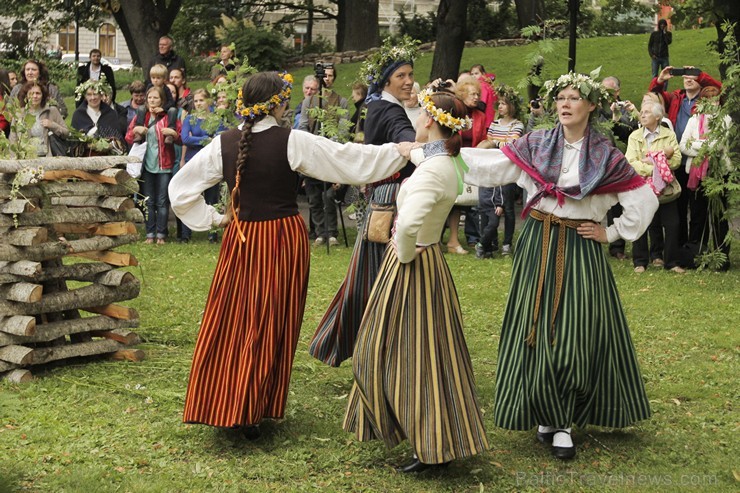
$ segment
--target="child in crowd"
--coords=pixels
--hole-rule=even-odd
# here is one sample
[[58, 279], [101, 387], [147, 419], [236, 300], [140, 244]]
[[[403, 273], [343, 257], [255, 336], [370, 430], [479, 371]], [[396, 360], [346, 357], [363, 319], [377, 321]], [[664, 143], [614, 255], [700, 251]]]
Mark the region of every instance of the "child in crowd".
[[[161, 64], [156, 64], [149, 71], [151, 86], [147, 87], [157, 87], [162, 89], [164, 94], [161, 110], [165, 112], [167, 117], [166, 126], [177, 133], [177, 113], [176, 100], [172, 92], [166, 85], [168, 78], [168, 71], [167, 67]], [[135, 126], [145, 126], [145, 121], [144, 117], [147, 111], [147, 106], [139, 106], [137, 113], [136, 122]], [[174, 137], [168, 134], [165, 138], [165, 144], [174, 144]], [[133, 142], [140, 142], [138, 139]]]
[[[167, 228], [170, 203], [167, 190], [175, 162], [175, 148], [174, 143], [180, 143], [179, 128], [179, 121], [175, 118], [176, 131], [168, 126], [169, 118], [163, 107], [166, 96], [162, 87], [154, 86], [147, 91], [146, 111], [143, 119], [144, 125], [138, 125], [138, 119], [131, 122], [126, 135], [126, 140], [130, 145], [137, 141], [146, 141], [146, 151], [143, 161], [141, 180], [142, 180], [142, 194], [147, 197], [146, 232], [146, 243], [151, 244], [156, 240], [157, 244], [164, 244], [168, 234]], [[171, 137], [171, 143], [166, 142], [166, 137]]]

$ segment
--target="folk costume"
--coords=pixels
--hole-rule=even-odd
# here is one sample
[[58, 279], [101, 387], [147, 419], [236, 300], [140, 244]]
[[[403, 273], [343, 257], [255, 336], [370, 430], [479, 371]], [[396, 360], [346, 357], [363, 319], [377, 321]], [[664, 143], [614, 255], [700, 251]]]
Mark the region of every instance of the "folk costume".
[[463, 149], [463, 159], [471, 168], [464, 181], [481, 186], [494, 186], [514, 182], [525, 189], [530, 199], [522, 215], [528, 215], [515, 249], [511, 285], [502, 327], [497, 370], [495, 425], [512, 430], [527, 430], [538, 424], [560, 429], [591, 424], [608, 427], [624, 427], [651, 415], [632, 342], [612, 273], [600, 243], [579, 236], [575, 228], [584, 222], [600, 223], [609, 208], [619, 201], [625, 210], [606, 230], [607, 240], [613, 242], [618, 236], [633, 242], [646, 230], [658, 205], [653, 191], [608, 140], [588, 127], [582, 140], [572, 144], [565, 141], [562, 127], [559, 123], [555, 129], [533, 131], [500, 150]]
[[244, 172], [237, 183], [236, 168], [241, 133], [239, 129], [230, 130], [218, 136], [189, 162], [172, 180], [169, 190], [174, 211], [191, 229], [203, 231], [221, 223], [223, 216], [205, 202], [200, 192], [225, 179], [232, 190], [238, 185], [236, 215], [226, 229], [195, 349], [183, 417], [184, 422], [226, 427], [256, 425], [264, 418], [283, 418], [291, 370], [306, 300], [309, 264], [309, 250], [306, 226], [299, 213], [296, 200], [299, 173], [338, 183], [363, 183], [375, 181], [398, 171], [405, 163], [393, 146], [374, 147], [351, 144], [341, 145], [308, 133], [281, 128], [273, 116], [269, 115], [257, 121], [252, 128], [252, 141]]
[[[311, 355], [329, 365], [337, 367], [345, 360], [352, 356], [356, 337], [370, 293], [379, 271], [387, 245], [366, 240], [362, 233], [367, 224], [358, 221], [358, 233], [350, 261], [347, 274], [319, 324], [308, 349]], [[380, 145], [391, 142], [397, 143], [415, 140], [415, 131], [407, 116], [402, 103], [390, 93], [382, 89], [395, 71], [405, 65], [413, 65], [415, 45], [395, 51], [380, 49], [375, 55], [382, 58], [375, 66], [370, 60], [363, 68], [363, 73], [371, 82], [366, 100], [367, 110], [364, 128], [364, 144]], [[398, 173], [386, 180], [367, 186], [367, 192], [371, 208], [375, 204], [386, 205], [395, 203], [400, 183], [413, 172], [414, 166], [409, 164]]]
[[[443, 140], [424, 145], [424, 157], [415, 173], [400, 186], [397, 199], [398, 211], [395, 237], [397, 249], [387, 248], [358, 333], [353, 360], [355, 383], [351, 392], [343, 429], [354, 433], [361, 442], [380, 438], [390, 448], [407, 438], [422, 464], [440, 464], [476, 454], [489, 448], [476, 395], [472, 367], [463, 332], [461, 309], [452, 277], [438, 242], [449, 212], [462, 188], [462, 165], [447, 154]], [[416, 246], [426, 246], [422, 253], [416, 254]]]

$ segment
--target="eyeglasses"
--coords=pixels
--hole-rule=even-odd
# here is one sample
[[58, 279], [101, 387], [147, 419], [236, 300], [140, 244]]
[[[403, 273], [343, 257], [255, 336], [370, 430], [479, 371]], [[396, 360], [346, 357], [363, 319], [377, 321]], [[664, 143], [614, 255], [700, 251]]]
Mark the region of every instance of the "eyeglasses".
[[583, 100], [585, 98], [581, 97], [562, 97], [561, 96], [554, 98], [554, 100], [559, 103], [569, 102], [570, 103], [576, 103]]

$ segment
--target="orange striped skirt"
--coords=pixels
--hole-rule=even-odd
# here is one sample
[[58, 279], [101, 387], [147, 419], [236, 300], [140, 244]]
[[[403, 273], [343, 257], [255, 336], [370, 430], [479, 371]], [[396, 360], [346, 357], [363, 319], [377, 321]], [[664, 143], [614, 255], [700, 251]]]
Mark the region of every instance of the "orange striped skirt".
[[[186, 398], [183, 422], [228, 427], [258, 424], [264, 418], [283, 418], [291, 371], [305, 305], [309, 270], [309, 250], [306, 226], [299, 214], [287, 218], [258, 222], [234, 221], [226, 229], [195, 349]], [[240, 230], [247, 241], [241, 242]]]

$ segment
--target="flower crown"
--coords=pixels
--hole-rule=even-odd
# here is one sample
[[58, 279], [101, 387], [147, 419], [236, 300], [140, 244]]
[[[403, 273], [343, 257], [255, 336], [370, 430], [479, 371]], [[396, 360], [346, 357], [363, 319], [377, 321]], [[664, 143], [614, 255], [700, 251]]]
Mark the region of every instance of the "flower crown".
[[89, 89], [93, 89], [94, 93], [103, 95], [104, 94], [111, 94], [111, 88], [103, 74], [102, 73], [99, 80], [94, 80], [90, 79], [84, 82], [75, 88], [75, 100], [77, 101], [81, 100]]
[[418, 99], [420, 104], [427, 113], [431, 116], [434, 121], [443, 126], [451, 129], [455, 132], [467, 130], [471, 129], [473, 123], [471, 118], [467, 115], [463, 118], [457, 118], [453, 116], [448, 112], [436, 107], [432, 99], [433, 92], [429, 89], [423, 89], [418, 95]]
[[518, 119], [519, 119], [519, 114], [522, 108], [523, 104], [522, 98], [516, 90], [511, 86], [505, 84], [501, 84], [496, 87], [496, 92], [499, 98], [508, 101], [514, 108], [516, 114], [510, 115]]
[[544, 95], [551, 105], [558, 93], [568, 87], [578, 90], [582, 97], [597, 106], [607, 111], [612, 101], [613, 97], [609, 90], [598, 81], [596, 79], [599, 75], [601, 68], [600, 66], [588, 75], [573, 72], [563, 75], [556, 79], [546, 81], [544, 84], [540, 93]]
[[395, 62], [400, 61], [408, 61], [413, 62], [417, 55], [419, 42], [406, 34], [399, 40], [394, 40], [390, 37], [387, 37], [380, 48], [369, 56], [362, 65], [359, 74], [362, 82], [368, 85], [378, 82], [386, 68]]
[[279, 93], [272, 96], [268, 101], [257, 103], [249, 107], [244, 107], [242, 90], [240, 89], [238, 93], [237, 104], [237, 112], [246, 118], [252, 119], [258, 116], [268, 114], [274, 108], [282, 104], [290, 99], [292, 89], [293, 79], [292, 75], [286, 72], [282, 72], [277, 74], [283, 80], [283, 86]]

